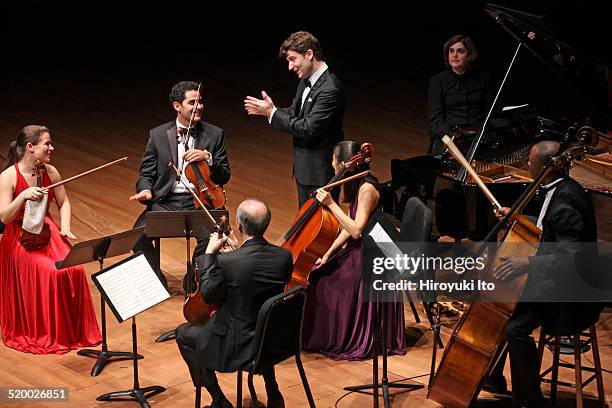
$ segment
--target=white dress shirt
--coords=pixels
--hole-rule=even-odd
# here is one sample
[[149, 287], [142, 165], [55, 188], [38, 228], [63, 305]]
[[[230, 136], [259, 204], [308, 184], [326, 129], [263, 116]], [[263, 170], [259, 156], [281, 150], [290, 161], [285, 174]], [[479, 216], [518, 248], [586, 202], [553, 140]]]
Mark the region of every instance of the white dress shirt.
[[[328, 68], [327, 63], [323, 62], [322, 66], [321, 66], [317, 72], [316, 72], [307, 80], [310, 85], [305, 88], [302, 95], [300, 108], [302, 107], [305, 101], [308, 94], [313, 86], [321, 76]], [[277, 109], [274, 105], [272, 112], [268, 118], [268, 122], [271, 123], [273, 116]]]
[[564, 179], [559, 178], [558, 179], [546, 185], [541, 186], [546, 190], [546, 195], [545, 200], [542, 207], [536, 225], [541, 231], [543, 227], [543, 220], [545, 216], [549, 206], [551, 200], [555, 190], [556, 190], [556, 185]]

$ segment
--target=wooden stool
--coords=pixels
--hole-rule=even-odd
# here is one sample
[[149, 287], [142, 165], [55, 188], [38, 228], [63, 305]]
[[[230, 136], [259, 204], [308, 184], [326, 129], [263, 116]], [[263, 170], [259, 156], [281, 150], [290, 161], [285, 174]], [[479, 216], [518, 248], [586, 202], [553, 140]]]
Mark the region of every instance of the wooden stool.
[[[541, 329], [538, 343], [539, 363], [539, 367], [541, 367], [544, 348], [546, 345], [550, 346], [553, 353], [553, 359], [552, 366], [540, 373], [540, 381], [551, 384], [550, 395], [550, 399], [554, 406], [556, 399], [557, 385], [572, 387], [576, 389], [576, 407], [583, 408], [583, 388], [595, 378], [597, 383], [598, 397], [602, 407], [605, 407], [605, 397], [602, 374], [595, 326], [591, 326], [588, 331], [570, 336], [556, 336], [545, 333], [545, 329]], [[558, 380], [558, 371], [559, 367], [571, 368], [574, 369], [576, 379], [574, 384]], [[581, 357], [581, 353], [588, 351], [589, 347], [591, 348], [594, 367], [586, 367], [582, 365]], [[574, 354], [574, 363], [561, 362], [559, 358], [560, 354]], [[570, 349], [562, 353], [562, 339], [568, 339]], [[583, 370], [594, 374], [584, 381], [582, 379], [582, 372]], [[544, 378], [550, 373], [551, 378]]]

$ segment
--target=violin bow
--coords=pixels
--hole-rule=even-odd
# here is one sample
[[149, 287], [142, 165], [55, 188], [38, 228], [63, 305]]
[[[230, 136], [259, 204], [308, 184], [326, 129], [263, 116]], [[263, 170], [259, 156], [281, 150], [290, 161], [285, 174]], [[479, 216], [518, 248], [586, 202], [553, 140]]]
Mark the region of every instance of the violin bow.
[[326, 185], [321, 187], [321, 188], [329, 191], [331, 189], [335, 187], [343, 184], [358, 178], [361, 178], [366, 176], [370, 174], [370, 170], [366, 170], [366, 171], [361, 172], [340, 180]]
[[[168, 166], [173, 168], [179, 178], [179, 180], [183, 185], [190, 193], [198, 203], [207, 216], [209, 220], [216, 228], [219, 235], [223, 233], [222, 227], [214, 218], [206, 208], [198, 196], [193, 190], [183, 179], [180, 175], [178, 168], [171, 162], [169, 162]], [[234, 245], [228, 241], [227, 245], [229, 245], [231, 249], [236, 249]]]
[[45, 192], [62, 185], [75, 180], [82, 177], [98, 171], [111, 166], [120, 162], [125, 161], [129, 158], [127, 156], [116, 160], [95, 168], [76, 175], [43, 188], [43, 192]]
[[195, 104], [190, 117], [189, 126], [187, 130], [186, 139], [187, 140], [184, 141], [186, 148], [189, 141], [192, 124], [195, 116], [195, 113], [199, 105], [200, 95], [201, 83], [198, 83], [198, 85]]

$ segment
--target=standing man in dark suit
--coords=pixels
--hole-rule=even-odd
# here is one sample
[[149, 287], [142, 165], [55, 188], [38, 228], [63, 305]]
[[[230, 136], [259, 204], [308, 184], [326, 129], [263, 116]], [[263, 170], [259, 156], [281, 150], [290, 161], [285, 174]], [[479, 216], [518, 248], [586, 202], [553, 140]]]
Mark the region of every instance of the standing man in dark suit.
[[[181, 182], [177, 180], [175, 171], [167, 165], [171, 162], [183, 172], [183, 181], [188, 182], [183, 171], [189, 162], [206, 161], [210, 167], [212, 181], [219, 185], [226, 184], [230, 178], [230, 169], [226, 146], [224, 131], [215, 125], [202, 121], [203, 105], [201, 99], [197, 100], [199, 83], [189, 81], [182, 81], [173, 86], [170, 93], [170, 101], [176, 113], [176, 119], [165, 123], [150, 130], [149, 140], [143, 154], [136, 186], [136, 194], [130, 197], [130, 201], [139, 201], [147, 207], [136, 221], [134, 227], [145, 226], [145, 214], [149, 211], [178, 211], [195, 209], [193, 198]], [[150, 238], [143, 236], [134, 248], [143, 252], [167, 287], [167, 281], [161, 270], [157, 269], [159, 258]], [[206, 247], [207, 239], [199, 238], [193, 256], [203, 253]], [[187, 146], [183, 137], [191, 121], [192, 128]]]
[[[525, 273], [529, 273], [524, 293], [538, 302], [524, 301], [518, 304], [506, 330], [511, 366], [513, 399], [522, 406], [531, 407], [547, 406], [540, 388], [537, 346], [530, 334], [542, 325], [547, 331], [556, 335], [567, 335], [574, 334], [596, 323], [602, 308], [599, 303], [554, 303], [545, 301], [552, 299], [558, 300], [567, 299], [571, 294], [568, 290], [568, 282], [578, 279], [589, 279], [588, 273], [598, 273], [582, 263], [586, 258], [592, 261], [598, 256], [594, 245], [597, 239], [596, 222], [593, 206], [589, 196], [578, 183], [557, 170], [553, 170], [543, 182], [546, 197], [537, 221], [537, 227], [543, 231], [536, 255], [532, 257], [514, 257], [506, 260], [496, 269], [495, 278], [502, 280], [510, 280]], [[560, 146], [558, 142], [544, 141], [532, 146], [529, 157], [529, 171], [534, 179], [550, 160], [559, 153]], [[484, 388], [495, 392], [504, 391], [506, 382], [503, 376], [505, 357], [503, 355], [489, 378]], [[509, 212], [509, 208], [501, 208], [497, 214], [500, 219]]]
[[[187, 364], [195, 386], [204, 386], [213, 398], [211, 407], [231, 407], [218, 384], [215, 371], [230, 372], [240, 370], [253, 356], [252, 344], [256, 323], [260, 308], [267, 299], [282, 292], [290, 278], [293, 268], [292, 258], [289, 251], [268, 243], [262, 236], [270, 223], [271, 215], [266, 203], [252, 198], [242, 202], [238, 208], [236, 217], [239, 231], [244, 241], [240, 249], [219, 254], [219, 250], [227, 241], [228, 237], [218, 238], [217, 234], [211, 235], [205, 254], [195, 259], [201, 274], [200, 292], [206, 302], [220, 305], [216, 312], [205, 325], [186, 323], [177, 329], [177, 341], [180, 352]], [[268, 398], [267, 407], [284, 407], [284, 402], [275, 379], [274, 368], [263, 374]]]
[[291, 106], [286, 108], [277, 108], [266, 92], [262, 91], [262, 99], [247, 96], [244, 102], [245, 108], [249, 115], [266, 116], [272, 127], [293, 134], [293, 153], [294, 157], [293, 170], [295, 175], [300, 208], [316, 189], [326, 184], [335, 174], [331, 166], [332, 152], [336, 144], [344, 139], [342, 126], [345, 106], [344, 90], [340, 81], [329, 69], [324, 60], [321, 44], [312, 34], [303, 31], [293, 33], [281, 46], [279, 57], [288, 61], [288, 69], [294, 72], [301, 80]]

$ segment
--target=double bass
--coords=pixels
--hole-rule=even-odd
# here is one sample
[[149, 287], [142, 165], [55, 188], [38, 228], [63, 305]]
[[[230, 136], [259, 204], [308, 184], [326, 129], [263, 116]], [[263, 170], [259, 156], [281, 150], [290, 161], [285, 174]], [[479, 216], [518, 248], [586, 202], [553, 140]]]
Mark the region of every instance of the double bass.
[[[297, 214], [291, 227], [283, 236], [277, 245], [287, 249], [291, 252], [294, 264], [294, 270], [288, 287], [300, 285], [306, 287], [308, 283], [308, 277], [317, 259], [324, 255], [333, 243], [339, 233], [339, 222], [327, 208], [319, 203], [315, 197], [310, 197], [302, 206]], [[341, 168], [327, 184], [337, 186], [339, 181], [349, 172], [359, 165], [370, 161], [373, 153], [373, 146], [369, 143], [363, 143], [360, 148], [360, 153], [352, 157], [348, 161], [341, 163]]]
[[[514, 300], [510, 302], [500, 302], [480, 295], [478, 302], [473, 302], [458, 323], [446, 348], [428, 392], [428, 398], [438, 402], [448, 407], [468, 407], [475, 401], [483, 384], [503, 350], [502, 345], [507, 324], [515, 309], [527, 281], [527, 273], [509, 281], [495, 280], [497, 292], [504, 291], [504, 297]], [[510, 211], [489, 234], [478, 254], [482, 253], [491, 239], [495, 238], [501, 228], [511, 223], [496, 253], [483, 277], [485, 281], [493, 282], [493, 273], [504, 257], [531, 256], [536, 254], [542, 231], [530, 221], [519, 213], [533, 196], [540, 185], [555, 167], [567, 166], [574, 158], [587, 153], [589, 146], [580, 146], [567, 150], [549, 162], [530, 186], [513, 205]], [[449, 138], [445, 137], [444, 141], [456, 158], [481, 188], [496, 209], [502, 208]]]

